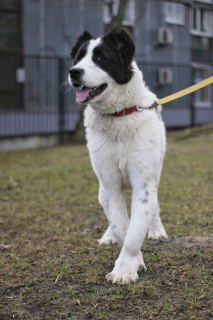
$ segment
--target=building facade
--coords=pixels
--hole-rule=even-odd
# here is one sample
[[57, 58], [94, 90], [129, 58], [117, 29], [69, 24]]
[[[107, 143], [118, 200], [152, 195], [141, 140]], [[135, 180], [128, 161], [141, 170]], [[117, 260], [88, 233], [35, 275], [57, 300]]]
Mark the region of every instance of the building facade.
[[[42, 133], [48, 133], [55, 132], [61, 128], [66, 131], [73, 131], [78, 123], [80, 109], [75, 105], [73, 93], [66, 84], [68, 70], [72, 64], [69, 58], [70, 47], [74, 42], [77, 34], [87, 29], [96, 37], [102, 35], [113, 18], [117, 15], [119, 8], [119, 0], [25, 0], [0, 0], [0, 136], [7, 136]], [[136, 60], [143, 72], [146, 83], [160, 98], [181, 90], [212, 75], [213, 71], [213, 0], [149, 0], [145, 1], [137, 0], [129, 0], [123, 15], [121, 24], [132, 33], [136, 43]], [[165, 105], [163, 109], [163, 117], [167, 127], [178, 127], [213, 122], [213, 91], [211, 85], [192, 94]], [[17, 115], [16, 120], [12, 119], [13, 112]], [[48, 122], [50, 129], [46, 130]], [[24, 124], [20, 130], [20, 123]], [[65, 95], [66, 90], [70, 92]]]
[[[162, 97], [185, 88], [209, 77], [213, 75], [213, 4], [212, 0], [199, 0], [159, 1], [154, 0], [148, 2], [146, 14], [142, 20], [136, 22], [135, 29], [135, 35], [138, 49], [136, 58], [139, 62], [152, 64], [161, 63], [162, 65], [155, 74], [155, 78], [148, 82], [159, 97]], [[195, 124], [201, 124], [209, 121], [213, 122], [213, 103], [212, 86], [210, 85], [192, 95], [170, 103], [168, 107], [165, 104], [164, 111], [164, 116], [166, 123], [172, 126]], [[150, 75], [149, 73], [145, 79], [149, 79]], [[179, 68], [174, 67], [179, 64]]]

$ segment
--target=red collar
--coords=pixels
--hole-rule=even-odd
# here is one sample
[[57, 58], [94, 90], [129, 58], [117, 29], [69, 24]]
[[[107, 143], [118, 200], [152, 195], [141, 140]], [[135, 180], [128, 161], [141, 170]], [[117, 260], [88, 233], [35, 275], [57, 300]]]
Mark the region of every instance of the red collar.
[[124, 109], [119, 112], [112, 113], [111, 115], [116, 117], [128, 115], [133, 113], [137, 108], [138, 107], [134, 106], [126, 109]]
[[119, 112], [112, 113], [111, 115], [116, 117], [123, 116], [131, 114], [136, 110], [140, 111], [145, 110], [150, 110], [155, 109], [157, 113], [157, 108], [158, 104], [154, 101], [152, 105], [148, 107], [141, 107], [135, 106], [125, 109], [124, 109]]

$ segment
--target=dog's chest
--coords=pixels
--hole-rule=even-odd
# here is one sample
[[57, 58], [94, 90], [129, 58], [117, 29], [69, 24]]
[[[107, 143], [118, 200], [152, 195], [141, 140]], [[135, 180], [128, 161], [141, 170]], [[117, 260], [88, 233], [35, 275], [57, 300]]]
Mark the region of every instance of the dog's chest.
[[128, 187], [129, 185], [129, 180], [127, 167], [128, 161], [128, 149], [126, 145], [124, 144], [122, 144], [120, 148], [119, 157], [117, 160], [118, 166], [119, 172], [120, 170], [122, 180], [122, 184], [124, 187]]
[[101, 174], [102, 178], [104, 175], [107, 180], [110, 177], [113, 181], [115, 177], [119, 180], [124, 187], [128, 187], [129, 185], [128, 164], [129, 166], [131, 151], [131, 146], [130, 142], [125, 141], [111, 140], [105, 136], [100, 137], [96, 136], [95, 142], [91, 135], [88, 140], [88, 147], [90, 151], [90, 155], [93, 165], [94, 169], [98, 176]]

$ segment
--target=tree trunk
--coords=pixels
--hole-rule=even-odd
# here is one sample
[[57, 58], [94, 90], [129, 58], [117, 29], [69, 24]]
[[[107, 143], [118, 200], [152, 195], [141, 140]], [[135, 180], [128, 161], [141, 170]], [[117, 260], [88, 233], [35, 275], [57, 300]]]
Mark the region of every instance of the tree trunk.
[[103, 2], [109, 6], [109, 11], [111, 14], [111, 20], [109, 24], [106, 24], [105, 29], [106, 32], [108, 32], [117, 27], [122, 27], [122, 21], [124, 18], [126, 7], [129, 0], [120, 0], [119, 2], [119, 6], [118, 10], [117, 15], [113, 16], [112, 11], [112, 7], [113, 1], [108, 2], [110, 3], [105, 2]]
[[[113, 0], [109, 1], [103, 0], [103, 3], [108, 6], [109, 14], [111, 18], [111, 19], [110, 23], [106, 24], [105, 27], [105, 31], [106, 33], [117, 27], [121, 27], [125, 28], [130, 31], [131, 28], [127, 26], [126, 27], [122, 25], [122, 21], [124, 20], [126, 8], [129, 0], [120, 0], [119, 2], [119, 6], [118, 11], [116, 15], [113, 15], [113, 5], [114, 1]], [[137, 1], [137, 10], [135, 16], [135, 22], [136, 22], [142, 19], [145, 14], [147, 6], [149, 0], [135, 0], [136, 3]]]

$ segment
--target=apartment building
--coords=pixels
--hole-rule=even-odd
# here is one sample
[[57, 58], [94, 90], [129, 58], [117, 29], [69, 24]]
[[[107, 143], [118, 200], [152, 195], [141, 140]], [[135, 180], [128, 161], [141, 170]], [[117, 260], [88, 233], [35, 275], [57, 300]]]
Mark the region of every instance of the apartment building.
[[[72, 92], [64, 85], [65, 91], [69, 91], [69, 95], [61, 95], [60, 85], [67, 80], [67, 72], [71, 64], [69, 57], [70, 48], [78, 34], [84, 30], [88, 30], [95, 36], [102, 35], [111, 21], [112, 16], [116, 16], [119, 8], [119, 0], [114, 0], [109, 7], [109, 0], [0, 0], [0, 137], [7, 136], [37, 134], [48, 134], [54, 132], [75, 130], [79, 117], [74, 115], [79, 114], [80, 110], [76, 106]], [[213, 0], [150, 0], [146, 1], [136, 0], [128, 0], [121, 24], [132, 33], [136, 44], [136, 59], [143, 72], [146, 83], [160, 99], [213, 75]], [[192, 94], [163, 106], [163, 117], [167, 127], [180, 127], [213, 122], [213, 94], [211, 85]], [[33, 131], [29, 127], [28, 123], [34, 123]], [[44, 124], [48, 121], [48, 131]], [[58, 109], [59, 115], [55, 115]], [[14, 113], [17, 117], [14, 121]]]

